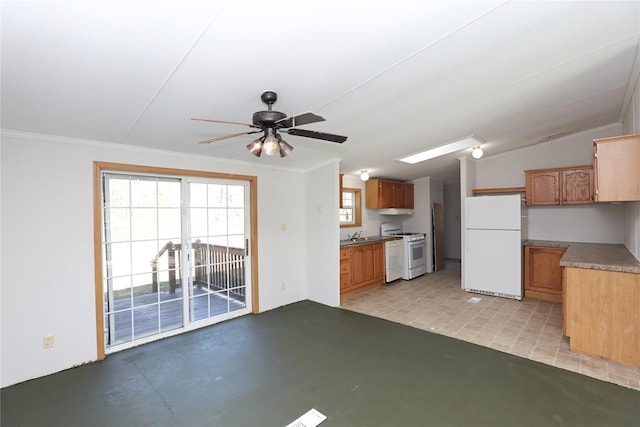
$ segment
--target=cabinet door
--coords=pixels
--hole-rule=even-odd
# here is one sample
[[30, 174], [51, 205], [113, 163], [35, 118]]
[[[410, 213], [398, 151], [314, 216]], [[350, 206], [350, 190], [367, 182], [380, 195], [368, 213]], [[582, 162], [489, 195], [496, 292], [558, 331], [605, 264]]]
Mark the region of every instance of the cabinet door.
[[527, 205], [560, 205], [560, 174], [559, 170], [553, 170], [551, 171], [527, 171], [526, 195]]
[[393, 207], [394, 198], [393, 191], [393, 183], [391, 182], [379, 180], [378, 195], [378, 208], [389, 208]]
[[640, 200], [640, 135], [626, 135], [624, 136], [594, 140], [595, 196], [596, 202], [619, 201], [635, 201]]
[[362, 246], [362, 261], [363, 281], [371, 281], [374, 277], [374, 250], [375, 244], [368, 244]]
[[412, 209], [414, 208], [414, 184], [405, 184], [404, 190], [405, 194], [405, 208]]
[[562, 170], [562, 204], [584, 204], [593, 203], [593, 168], [586, 168], [584, 169], [580, 169]]
[[373, 280], [374, 275], [374, 244], [367, 244], [365, 245], [358, 245], [351, 248], [351, 286], [357, 286], [365, 282]]
[[374, 255], [373, 262], [373, 269], [374, 279], [384, 280], [385, 274], [384, 243], [377, 243], [373, 245]]
[[364, 275], [363, 246], [353, 246], [351, 249], [351, 285], [353, 286], [357, 285], [365, 280]]
[[393, 203], [392, 207], [397, 208], [406, 208], [405, 201], [405, 185], [401, 183], [394, 183], [392, 187], [393, 187]]
[[551, 301], [560, 302], [562, 293], [562, 270], [560, 264], [560, 260], [564, 254], [565, 248], [560, 248], [529, 246], [525, 246], [525, 297], [529, 297]]

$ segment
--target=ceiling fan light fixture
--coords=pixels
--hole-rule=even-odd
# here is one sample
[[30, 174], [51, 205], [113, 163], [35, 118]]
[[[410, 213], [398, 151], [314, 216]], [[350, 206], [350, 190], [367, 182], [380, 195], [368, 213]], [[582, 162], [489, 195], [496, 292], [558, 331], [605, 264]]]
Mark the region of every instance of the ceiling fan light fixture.
[[274, 156], [279, 153], [280, 149], [277, 139], [272, 128], [267, 128], [266, 133], [267, 134], [262, 145], [262, 148], [267, 156]]
[[277, 135], [277, 137], [279, 148], [279, 152], [281, 157], [285, 157], [290, 154], [294, 147], [289, 144], [280, 137], [280, 135]]
[[480, 145], [476, 145], [478, 146], [474, 146], [472, 150], [472, 154], [473, 158], [478, 159], [480, 159], [483, 155], [483, 151]]
[[198, 143], [206, 144], [244, 135], [263, 133], [263, 136], [247, 145], [247, 149], [256, 157], [260, 157], [263, 152], [270, 156], [287, 157], [294, 148], [280, 137], [279, 131], [291, 135], [323, 140], [338, 143], [344, 143], [348, 137], [298, 128], [293, 127], [324, 121], [323, 117], [314, 113], [308, 112], [288, 117], [285, 113], [273, 110], [273, 105], [277, 99], [277, 94], [272, 91], [266, 91], [261, 94], [261, 99], [267, 106], [267, 111], [258, 111], [253, 114], [252, 123], [245, 123], [234, 121], [198, 118], [193, 118], [192, 120], [248, 126], [252, 129], [250, 131], [230, 134], [204, 140]]
[[370, 177], [367, 170], [361, 170], [360, 177], [361, 180], [363, 181], [367, 181]]
[[262, 152], [262, 146], [264, 138], [265, 137], [261, 137], [261, 138], [255, 140], [248, 144], [247, 147], [251, 154], [255, 155], [256, 157], [260, 157]]

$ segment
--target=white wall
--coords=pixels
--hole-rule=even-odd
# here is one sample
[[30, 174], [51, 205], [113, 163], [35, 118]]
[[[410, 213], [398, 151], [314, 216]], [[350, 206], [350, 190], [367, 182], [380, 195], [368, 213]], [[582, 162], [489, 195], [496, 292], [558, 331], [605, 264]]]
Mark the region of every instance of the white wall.
[[[413, 181], [414, 185], [414, 205], [413, 214], [409, 216], [405, 215], [398, 217], [402, 222], [403, 231], [408, 232], [427, 233], [426, 246], [426, 252], [427, 258], [426, 269], [428, 273], [434, 272], [433, 257], [433, 248], [432, 207], [433, 203], [443, 203], [443, 182], [432, 177], [426, 177]], [[388, 216], [381, 216], [392, 221], [395, 219]]]
[[[505, 153], [481, 159], [476, 162], [475, 184], [477, 188], [510, 187], [525, 187], [525, 170], [532, 169], [584, 165], [592, 165], [593, 139], [620, 135], [623, 127], [619, 124], [614, 124]], [[620, 204], [596, 204], [590, 205], [552, 207], [532, 206], [528, 207], [528, 238], [533, 239], [609, 243], [625, 243], [625, 207]]]
[[404, 232], [418, 232], [427, 233], [428, 238], [427, 241], [429, 241], [431, 234], [432, 213], [431, 210], [431, 177], [425, 177], [413, 181], [414, 187], [414, 207], [412, 215], [393, 216], [383, 215], [383, 222], [401, 222]]
[[[320, 248], [323, 263], [333, 257], [326, 280], [335, 280], [334, 286], [338, 293], [337, 232], [313, 233], [313, 241], [307, 237], [314, 230], [305, 218], [321, 203], [328, 217], [336, 217], [336, 204], [329, 204], [328, 199], [337, 200], [336, 178], [323, 181], [317, 178], [336, 171], [334, 166], [308, 173], [273, 169], [200, 157], [92, 143], [79, 143], [53, 138], [42, 140], [15, 138], [4, 135], [1, 144], [1, 265], [1, 325], [0, 330], [2, 387], [55, 372], [96, 359], [93, 245], [93, 161], [112, 162], [250, 175], [258, 176], [258, 198], [259, 304], [262, 311], [298, 301], [316, 293], [318, 279], [308, 280], [309, 248]], [[42, 350], [42, 337], [48, 334], [55, 334], [55, 348]], [[307, 191], [311, 188], [321, 198], [309, 197]], [[332, 221], [323, 221], [321, 227], [326, 231]], [[285, 291], [280, 291], [281, 283], [286, 283]], [[280, 229], [284, 222], [286, 231]]]
[[515, 187], [525, 187], [525, 174], [523, 170], [561, 167], [566, 166], [593, 165], [593, 139], [620, 135], [622, 131], [621, 125], [615, 124], [575, 134], [500, 154], [483, 158], [476, 161], [476, 171], [475, 182], [476, 188]]
[[443, 193], [444, 221], [445, 233], [444, 231], [445, 243], [445, 257], [451, 259], [461, 259], [461, 210], [460, 183], [444, 184]]
[[465, 279], [465, 267], [466, 260], [464, 254], [466, 243], [466, 233], [464, 232], [465, 222], [465, 198], [472, 196], [472, 190], [479, 187], [476, 184], [476, 160], [468, 155], [459, 158], [460, 162], [460, 187], [461, 209], [461, 289], [464, 289]]
[[352, 235], [356, 232], [361, 232], [361, 237], [380, 235], [380, 217], [378, 214], [376, 209], [369, 209], [365, 208], [366, 202], [366, 195], [365, 182], [360, 179], [359, 176], [347, 175], [343, 175], [343, 187], [361, 189], [362, 219], [362, 227], [348, 227], [340, 229], [340, 239], [346, 239], [348, 235]]
[[259, 291], [260, 311], [264, 311], [307, 298], [306, 277], [306, 242], [307, 224], [305, 212], [305, 187], [306, 177], [304, 173], [295, 173], [279, 170], [272, 170], [258, 172], [258, 232], [259, 254]]
[[[625, 245], [636, 258], [640, 260], [640, 202], [628, 202], [624, 203], [625, 211]], [[640, 85], [638, 84], [637, 71], [635, 86], [633, 90], [633, 95], [625, 113], [623, 122], [624, 134], [635, 134], [640, 133]]]
[[[306, 228], [305, 251], [307, 270], [308, 274], [304, 276], [307, 284], [308, 298], [317, 302], [332, 306], [340, 306], [340, 295], [339, 284], [340, 278], [339, 251], [339, 163], [337, 160], [314, 169], [307, 173], [307, 180], [305, 192], [307, 199], [305, 203], [306, 207]], [[327, 187], [328, 182], [331, 186], [331, 192]]]

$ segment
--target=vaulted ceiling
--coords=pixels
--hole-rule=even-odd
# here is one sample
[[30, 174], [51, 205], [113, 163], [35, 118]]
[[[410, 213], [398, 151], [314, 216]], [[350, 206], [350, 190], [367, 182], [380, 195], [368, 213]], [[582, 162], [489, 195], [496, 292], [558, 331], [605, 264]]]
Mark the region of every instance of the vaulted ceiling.
[[[353, 174], [367, 168], [371, 175], [406, 180], [427, 176], [456, 180], [460, 155], [470, 155], [469, 149], [411, 166], [396, 159], [473, 134], [485, 141], [485, 156], [620, 121], [638, 76], [639, 2], [483, 1], [312, 2], [273, 0], [83, 2], [79, 1], [2, 1], [1, 127], [5, 133], [33, 133], [174, 151], [303, 170], [338, 157], [342, 173]], [[250, 123], [253, 112], [266, 109], [259, 96], [265, 90], [273, 90], [280, 96], [273, 109], [292, 115], [312, 110], [328, 120], [299, 128], [349, 136], [343, 144], [283, 134], [295, 150], [287, 157], [253, 157], [245, 147], [256, 135], [244, 135], [207, 144], [197, 144], [200, 140], [251, 130], [240, 125], [191, 121], [198, 117]]]

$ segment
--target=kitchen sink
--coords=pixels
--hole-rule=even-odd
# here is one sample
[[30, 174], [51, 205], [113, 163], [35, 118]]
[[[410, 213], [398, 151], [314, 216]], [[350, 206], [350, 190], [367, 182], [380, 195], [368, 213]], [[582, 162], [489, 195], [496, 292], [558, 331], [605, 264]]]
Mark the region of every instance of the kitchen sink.
[[380, 236], [370, 236], [368, 237], [363, 237], [352, 239], [342, 240], [340, 241], [340, 245], [342, 246], [361, 243], [373, 242], [380, 241], [384, 239], [384, 237]]

